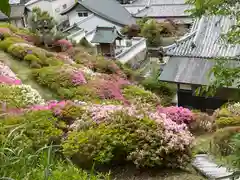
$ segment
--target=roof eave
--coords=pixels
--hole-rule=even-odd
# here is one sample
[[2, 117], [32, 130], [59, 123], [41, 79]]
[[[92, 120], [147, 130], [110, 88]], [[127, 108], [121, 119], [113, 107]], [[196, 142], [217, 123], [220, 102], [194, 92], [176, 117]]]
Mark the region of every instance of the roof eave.
[[68, 9], [67, 9], [59, 14], [61, 15], [65, 15], [74, 9], [79, 3], [78, 2], [76, 3]]

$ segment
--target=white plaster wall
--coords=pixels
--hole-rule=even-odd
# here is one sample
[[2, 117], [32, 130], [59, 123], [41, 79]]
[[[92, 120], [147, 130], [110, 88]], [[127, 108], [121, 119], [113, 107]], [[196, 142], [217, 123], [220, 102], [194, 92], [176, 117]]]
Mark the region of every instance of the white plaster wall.
[[[87, 18], [87, 17], [80, 17], [78, 16], [78, 12], [75, 10], [70, 11], [67, 15], [68, 15], [69, 23], [70, 21], [70, 26], [71, 26], [75, 23], [77, 23], [82, 20], [86, 18]], [[88, 11], [88, 18], [90, 15], [91, 15], [93, 14], [89, 11]]]
[[42, 11], [47, 11], [51, 16], [55, 18], [55, 14], [53, 12], [52, 5], [51, 7], [51, 2], [46, 1], [42, 0], [43, 1], [39, 1], [33, 4], [29, 5], [27, 5], [27, 9], [28, 7], [31, 11], [33, 8], [39, 7]]
[[11, 24], [12, 24], [17, 27], [19, 28], [23, 28], [24, 27], [23, 23], [21, 19], [16, 19], [18, 20], [11, 20]]
[[[33, 8], [38, 7], [44, 11], [46, 11], [58, 22], [60, 22], [68, 18], [66, 17], [68, 16], [64, 16], [60, 15], [61, 12], [66, 9], [68, 8], [75, 3], [75, 0], [55, 0], [51, 2], [43, 0], [41, 1], [40, 1], [30, 5], [27, 5], [28, 8], [32, 10]], [[65, 4], [68, 6], [64, 9], [63, 7], [64, 3]], [[57, 8], [60, 11], [56, 11]]]
[[102, 26], [111, 27], [115, 26], [119, 31], [122, 27], [115, 24], [111, 22], [101, 18], [101, 17], [94, 15], [89, 16], [91, 17], [85, 18], [87, 19], [79, 23], [77, 23], [78, 27], [82, 28], [83, 29], [87, 32], [91, 31], [95, 29], [96, 29], [97, 26]]
[[16, 22], [16, 26], [19, 28], [24, 28], [24, 25], [22, 19], [15, 20]]
[[[52, 2], [52, 8], [55, 13], [55, 16], [56, 20], [61, 22], [62, 21], [67, 19], [67, 18], [66, 14], [65, 16], [60, 15], [60, 13], [71, 6], [75, 3], [75, 0], [56, 0]], [[56, 12], [56, 8], [57, 9], [61, 10], [58, 12]], [[63, 7], [63, 5], [65, 5], [66, 3], [66, 8]]]

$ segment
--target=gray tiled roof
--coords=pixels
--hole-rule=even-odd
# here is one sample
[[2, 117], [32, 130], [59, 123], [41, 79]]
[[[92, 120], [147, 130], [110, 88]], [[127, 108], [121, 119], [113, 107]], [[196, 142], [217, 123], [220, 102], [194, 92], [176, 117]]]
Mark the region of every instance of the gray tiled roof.
[[[206, 85], [210, 84], [209, 83], [208, 74], [213, 66], [214, 66], [214, 60], [204, 59], [205, 58], [184, 57], [171, 57], [169, 60], [160, 76], [160, 80], [163, 81], [187, 84]], [[230, 60], [229, 63], [231, 67], [240, 67], [240, 61], [238, 61]], [[210, 80], [213, 79], [213, 75], [212, 77], [211, 75]]]
[[9, 0], [9, 4], [19, 4], [20, 2], [20, 0]]
[[147, 16], [146, 17], [166, 18], [171, 17], [189, 17], [190, 15], [184, 11], [191, 9], [191, 6], [187, 4], [185, 4], [185, 0], [137, 0], [133, 3], [128, 5], [124, 5], [124, 6], [130, 13], [134, 14], [134, 16], [139, 18]]
[[212, 16], [210, 17], [202, 17], [201, 20], [197, 20], [193, 26], [190, 33], [184, 37], [176, 43], [167, 47], [163, 47], [167, 55], [174, 56], [200, 57], [208, 58], [219, 57], [240, 57], [240, 44], [234, 45], [228, 44], [222, 40], [221, 35], [229, 30], [231, 26], [235, 24], [235, 19], [233, 18], [221, 16]]
[[15, 4], [24, 4], [28, 2], [29, 1], [31, 0], [9, 0], [9, 4], [12, 4], [10, 5]]
[[89, 16], [81, 21], [77, 23], [78, 27], [79, 27], [83, 29], [87, 32], [91, 32], [91, 31], [95, 30], [96, 26], [104, 26], [109, 27], [116, 26], [116, 27], [119, 31], [122, 27], [123, 26], [119, 26], [98, 16], [93, 14]]
[[11, 9], [10, 18], [17, 18], [25, 16], [24, 15], [25, 9], [25, 5], [17, 5], [13, 4], [15, 5], [11, 5]]
[[4, 21], [9, 19], [5, 14], [0, 11], [0, 21]]
[[61, 32], [65, 33], [69, 35], [72, 34], [73, 34], [81, 30], [84, 30], [76, 25], [78, 24], [74, 24], [73, 26], [69, 27]]
[[126, 4], [128, 5], [123, 5], [123, 8], [124, 6], [126, 10], [132, 14], [136, 14], [140, 11], [144, 9], [145, 9], [145, 5], [138, 5]]
[[80, 4], [94, 13], [111, 21], [118, 23], [122, 25], [129, 25], [134, 24], [136, 23], [134, 18], [132, 16], [125, 8], [120, 5], [120, 3], [115, 0], [86, 0], [82, 1], [79, 1]]
[[123, 7], [122, 6], [118, 1], [114, 0], [96, 0], [84, 0], [82, 1], [78, 1], [78, 4], [76, 4], [68, 8], [68, 9], [61, 13], [63, 15], [69, 12], [70, 11], [79, 4], [83, 6], [90, 11], [99, 16], [103, 18], [118, 24], [123, 25], [129, 25], [136, 24], [135, 18], [133, 18], [131, 14]]
[[115, 27], [97, 27], [95, 33], [95, 34], [92, 40], [90, 41], [93, 43], [112, 43], [114, 42], [116, 38], [123, 38], [123, 36], [119, 33]]
[[176, 4], [185, 4], [185, 0], [151, 0], [151, 4], [166, 4], [164, 5], [169, 4], [173, 4], [171, 5]]
[[140, 11], [139, 13], [135, 14], [135, 17], [145, 17], [143, 16], [152, 17], [189, 17], [189, 14], [185, 12], [186, 10], [190, 9], [190, 6], [186, 4], [163, 4], [155, 5], [157, 4], [153, 5], [152, 5], [144, 10]]

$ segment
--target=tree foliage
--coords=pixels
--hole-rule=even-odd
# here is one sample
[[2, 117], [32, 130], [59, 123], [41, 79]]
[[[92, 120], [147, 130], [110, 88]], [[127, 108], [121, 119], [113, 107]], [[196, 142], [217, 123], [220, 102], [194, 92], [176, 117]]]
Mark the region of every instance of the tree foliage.
[[[230, 29], [226, 34], [222, 34], [222, 38], [228, 43], [233, 44], [233, 45], [240, 44], [240, 4], [239, 0], [187, 0], [187, 3], [194, 5], [193, 9], [189, 10], [193, 16], [197, 17], [201, 17], [203, 15], [218, 15], [229, 16], [234, 19], [236, 20], [236, 22]], [[216, 60], [216, 64], [212, 69], [209, 75], [213, 74], [215, 78], [212, 81], [210, 85], [207, 89], [208, 90], [212, 89], [210, 91], [215, 92], [217, 88], [222, 87], [227, 87], [236, 86], [240, 89], [240, 67], [231, 67], [227, 66], [230, 60], [222, 58]], [[237, 60], [240, 61], [240, 57], [239, 56], [233, 60]]]
[[134, 37], [139, 36], [145, 37], [147, 41], [147, 45], [151, 47], [159, 47], [161, 44], [161, 37], [172, 36], [174, 33], [175, 35], [176, 29], [177, 29], [173, 23], [173, 22], [168, 21], [159, 23], [155, 20], [147, 18], [142, 18], [142, 19], [137, 21], [137, 24], [132, 25], [130, 26], [126, 26], [122, 29], [122, 33], [126, 35], [130, 38]]
[[9, 0], [1, 0], [0, 11], [1, 11], [8, 16], [10, 15], [10, 9]]
[[46, 44], [50, 44], [54, 41], [54, 37], [56, 33], [56, 24], [55, 20], [51, 17], [47, 11], [41, 11], [41, 9], [39, 8], [34, 8], [32, 12], [32, 16], [30, 18], [30, 23], [29, 21], [32, 31], [36, 33], [40, 36], [42, 41]]

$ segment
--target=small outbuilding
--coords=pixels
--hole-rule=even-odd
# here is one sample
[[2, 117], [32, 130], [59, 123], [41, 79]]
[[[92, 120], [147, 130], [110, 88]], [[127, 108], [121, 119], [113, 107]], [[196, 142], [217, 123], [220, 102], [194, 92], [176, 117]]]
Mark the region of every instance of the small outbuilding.
[[119, 44], [121, 44], [121, 40], [125, 37], [115, 28], [117, 27], [101, 27], [97, 26], [94, 37], [93, 38], [91, 42], [92, 43], [96, 43], [97, 45], [97, 52], [98, 54], [102, 54], [103, 56], [114, 57], [115, 57], [116, 47], [116, 41], [119, 41]]

